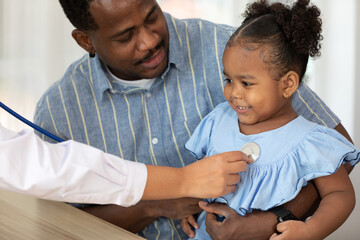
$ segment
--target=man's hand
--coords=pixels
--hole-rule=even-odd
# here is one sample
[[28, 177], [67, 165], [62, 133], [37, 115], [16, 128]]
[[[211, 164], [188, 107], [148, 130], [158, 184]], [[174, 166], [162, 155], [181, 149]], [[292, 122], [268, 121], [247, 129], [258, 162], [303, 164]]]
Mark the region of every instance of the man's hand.
[[[254, 240], [259, 239], [268, 239], [273, 233], [277, 222], [275, 214], [268, 212], [263, 212], [257, 211], [253, 213], [248, 214], [244, 217], [240, 215], [235, 211], [227, 206], [226, 204], [218, 203], [207, 203], [202, 201], [198, 204], [203, 210], [207, 212], [206, 221], [206, 231], [208, 232], [212, 239], [219, 240], [230, 240], [234, 239], [239, 240], [250, 239]], [[222, 222], [218, 222], [215, 215], [220, 215], [225, 217], [225, 220]]]
[[251, 163], [251, 159], [245, 154], [239, 151], [234, 151], [214, 155], [205, 158], [183, 168], [184, 174], [183, 180], [187, 191], [187, 196], [196, 196], [200, 198], [219, 197], [232, 192], [236, 189], [236, 185], [240, 180], [240, 176], [238, 173], [247, 170], [247, 163]]
[[156, 201], [152, 202], [157, 205], [156, 210], [158, 212], [154, 213], [154, 216], [161, 217], [167, 217], [167, 218], [179, 220], [191, 215], [198, 213], [202, 211], [198, 204], [200, 200], [201, 199], [193, 198], [181, 198], [179, 199], [166, 200]]
[[181, 225], [184, 232], [191, 238], [193, 238], [195, 236], [195, 232], [194, 232], [193, 228], [198, 229], [199, 227], [199, 226], [194, 216], [195, 215], [189, 215], [181, 220]]

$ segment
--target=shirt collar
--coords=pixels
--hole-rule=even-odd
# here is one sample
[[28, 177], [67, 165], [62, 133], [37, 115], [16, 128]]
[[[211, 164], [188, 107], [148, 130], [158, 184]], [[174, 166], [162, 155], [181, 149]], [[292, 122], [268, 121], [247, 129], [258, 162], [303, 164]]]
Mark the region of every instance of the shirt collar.
[[[182, 45], [184, 44], [179, 33], [177, 23], [178, 25], [179, 21], [169, 14], [164, 12], [164, 13], [166, 20], [169, 33], [169, 63], [168, 68], [173, 64], [177, 69], [181, 69], [182, 66], [184, 66], [184, 62], [186, 58], [185, 59], [184, 53], [182, 50]], [[169, 71], [168, 70], [167, 68], [165, 72]]]
[[102, 99], [103, 94], [106, 90], [115, 91], [113, 86], [105, 74], [106, 69], [105, 68], [105, 67], [97, 55], [93, 58], [88, 57], [89, 64], [90, 80], [92, 83], [94, 92], [97, 98], [98, 99]]

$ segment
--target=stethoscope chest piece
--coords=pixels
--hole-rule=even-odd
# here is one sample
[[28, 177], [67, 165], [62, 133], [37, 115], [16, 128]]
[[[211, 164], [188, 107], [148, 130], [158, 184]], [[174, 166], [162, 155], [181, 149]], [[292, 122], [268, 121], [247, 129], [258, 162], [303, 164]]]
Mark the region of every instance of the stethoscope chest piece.
[[248, 157], [252, 158], [252, 159], [254, 162], [259, 158], [261, 150], [258, 144], [254, 142], [250, 142], [248, 143], [247, 143], [242, 147], [240, 151], [244, 152]]

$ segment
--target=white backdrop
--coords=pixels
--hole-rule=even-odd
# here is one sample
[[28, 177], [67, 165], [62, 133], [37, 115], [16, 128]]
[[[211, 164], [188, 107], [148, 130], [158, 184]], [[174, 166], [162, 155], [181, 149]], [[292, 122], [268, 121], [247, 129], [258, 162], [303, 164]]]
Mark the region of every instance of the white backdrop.
[[[69, 64], [84, 54], [83, 50], [77, 46], [71, 37], [72, 27], [65, 17], [57, 0], [0, 0], [0, 100], [27, 118], [32, 120], [36, 102], [49, 85], [60, 78]], [[358, 92], [360, 92], [360, 50], [360, 18], [358, 14], [360, 10], [360, 3], [355, 0], [314, 0], [313, 2], [322, 10], [324, 42], [323, 43], [322, 56], [318, 59], [311, 63], [308, 73], [310, 85], [340, 118], [356, 144], [360, 148], [360, 98]], [[240, 15], [243, 11], [246, 4], [252, 1], [244, 0], [157, 0], [163, 9], [178, 17], [200, 17], [216, 22], [238, 26], [241, 21]], [[346, 223], [328, 239], [358, 239], [360, 235], [360, 229], [358, 225], [360, 221], [359, 205]], [[27, 127], [0, 109], [0, 123], [14, 130], [19, 130]], [[360, 167], [356, 167], [351, 175], [357, 194], [357, 198], [360, 199]]]

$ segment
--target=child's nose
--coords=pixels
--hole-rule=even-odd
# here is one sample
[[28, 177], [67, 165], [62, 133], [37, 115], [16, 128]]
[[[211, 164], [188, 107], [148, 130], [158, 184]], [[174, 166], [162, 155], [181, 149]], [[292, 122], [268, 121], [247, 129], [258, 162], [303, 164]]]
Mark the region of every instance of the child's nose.
[[231, 103], [235, 105], [237, 105], [237, 101], [239, 100], [239, 101], [243, 98], [231, 96], [230, 99]]
[[236, 104], [237, 99], [238, 100], [242, 100], [243, 98], [243, 96], [240, 90], [234, 90], [231, 92], [231, 96], [230, 99], [232, 103]]

